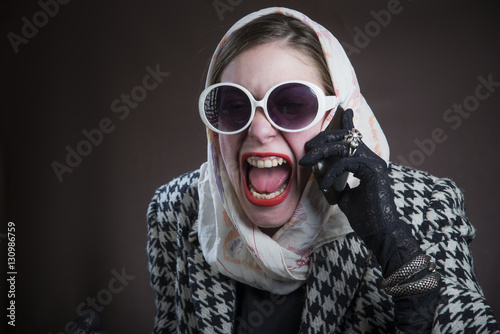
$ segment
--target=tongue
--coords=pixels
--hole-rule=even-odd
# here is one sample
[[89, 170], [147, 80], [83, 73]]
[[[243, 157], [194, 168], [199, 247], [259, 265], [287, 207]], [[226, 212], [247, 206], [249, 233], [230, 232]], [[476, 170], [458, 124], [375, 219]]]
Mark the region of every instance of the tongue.
[[276, 167], [270, 168], [259, 168], [250, 166], [249, 175], [249, 180], [255, 189], [260, 193], [271, 193], [277, 190], [284, 184], [289, 177], [290, 172], [289, 168], [285, 165], [281, 165]]

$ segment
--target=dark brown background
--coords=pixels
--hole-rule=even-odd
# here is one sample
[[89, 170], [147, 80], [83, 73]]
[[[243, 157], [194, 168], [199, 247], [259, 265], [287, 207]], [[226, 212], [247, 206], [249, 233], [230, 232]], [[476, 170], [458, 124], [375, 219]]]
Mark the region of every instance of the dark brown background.
[[[58, 333], [76, 313], [77, 306], [89, 297], [94, 298], [110, 283], [113, 269], [135, 276], [121, 292], [114, 294], [101, 313], [104, 328], [114, 333], [146, 333], [152, 328], [154, 312], [153, 294], [148, 282], [146, 247], [146, 209], [154, 190], [177, 175], [198, 168], [206, 156], [204, 128], [197, 114], [197, 97], [202, 88], [209, 58], [222, 35], [237, 19], [252, 11], [277, 4], [300, 10], [330, 30], [345, 44], [355, 45], [356, 27], [362, 30], [374, 17], [370, 12], [386, 9], [389, 1], [279, 1], [221, 0], [234, 5], [219, 18], [213, 1], [72, 1], [60, 7], [58, 12], [16, 55], [5, 36], [3, 67], [7, 74], [2, 93], [2, 161], [5, 209], [2, 213], [2, 222], [15, 221], [17, 229], [17, 280], [16, 284], [17, 328], [19, 332]], [[500, 88], [496, 89], [456, 130], [443, 120], [445, 110], [475, 94], [479, 75], [500, 82], [498, 36], [500, 11], [496, 1], [400, 1], [401, 13], [392, 16], [390, 23], [371, 38], [368, 45], [350, 56], [363, 92], [385, 131], [392, 149], [392, 160], [398, 162], [413, 155], [413, 165], [439, 176], [452, 178], [464, 189], [469, 217], [478, 230], [472, 249], [479, 281], [496, 313], [500, 313], [500, 291], [498, 284], [500, 258], [498, 209], [500, 198], [498, 190]], [[103, 118], [109, 118], [115, 127], [81, 164], [59, 182], [51, 166], [52, 161], [64, 162], [67, 144], [73, 148], [84, 138], [81, 131], [95, 129]], [[110, 108], [111, 102], [141, 84], [147, 66], [154, 67], [171, 74], [123, 121]], [[23, 15], [30, 19], [41, 8], [36, 2], [18, 1], [8, 5], [3, 12], [3, 37], [10, 32], [21, 33]], [[448, 139], [422, 160], [415, 160], [416, 140], [428, 139], [435, 128], [442, 128]], [[7, 245], [2, 234], [1, 246]]]

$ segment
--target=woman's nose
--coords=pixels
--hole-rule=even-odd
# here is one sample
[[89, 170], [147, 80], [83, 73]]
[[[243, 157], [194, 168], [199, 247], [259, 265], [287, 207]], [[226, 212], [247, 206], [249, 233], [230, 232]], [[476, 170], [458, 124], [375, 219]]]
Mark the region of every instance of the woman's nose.
[[262, 108], [258, 107], [256, 111], [254, 118], [250, 126], [248, 131], [248, 135], [258, 141], [258, 142], [263, 144], [267, 142], [277, 135], [278, 131], [269, 121], [266, 117]]

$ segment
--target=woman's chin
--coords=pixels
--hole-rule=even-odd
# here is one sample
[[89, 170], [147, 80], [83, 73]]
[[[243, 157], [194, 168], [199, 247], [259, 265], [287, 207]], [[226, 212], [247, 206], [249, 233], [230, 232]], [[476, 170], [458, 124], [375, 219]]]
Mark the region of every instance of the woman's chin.
[[258, 226], [264, 233], [269, 234], [264, 231], [276, 231], [289, 221], [293, 214], [297, 205], [299, 197], [292, 190], [287, 194], [286, 198], [276, 205], [264, 206], [258, 206], [254, 204], [245, 197], [243, 207], [245, 212], [254, 225]]

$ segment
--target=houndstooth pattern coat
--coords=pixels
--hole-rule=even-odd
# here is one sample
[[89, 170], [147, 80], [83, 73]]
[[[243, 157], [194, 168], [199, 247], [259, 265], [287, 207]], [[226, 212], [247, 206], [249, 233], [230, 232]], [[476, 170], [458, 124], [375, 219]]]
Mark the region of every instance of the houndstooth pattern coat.
[[[151, 284], [155, 292], [157, 313], [153, 333], [232, 333], [236, 315], [236, 285], [235, 281], [214, 271], [204, 259], [200, 246], [197, 233], [198, 198], [197, 187], [199, 172], [195, 171], [184, 175], [159, 188], [153, 198], [148, 210], [149, 238], [147, 246]], [[475, 230], [465, 216], [463, 195], [453, 181], [435, 177], [426, 173], [391, 163], [390, 169], [397, 208], [403, 220], [410, 225], [423, 250], [435, 259], [442, 278], [442, 282], [438, 304], [434, 317], [433, 333], [498, 333], [495, 318], [476, 280], [469, 245], [475, 234]], [[394, 305], [390, 297], [380, 287], [382, 277], [380, 268], [371, 253], [355, 234], [351, 233], [319, 248], [311, 257], [313, 265], [306, 286], [306, 301], [302, 316], [301, 333], [393, 333], [398, 331], [394, 325]], [[239, 319], [239, 321], [259, 321], [259, 317], [272, 316], [272, 307], [280, 307], [271, 304], [262, 308], [261, 314], [254, 314], [253, 319]]]

